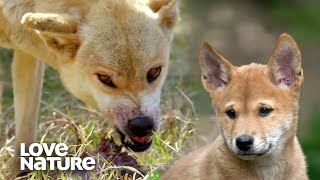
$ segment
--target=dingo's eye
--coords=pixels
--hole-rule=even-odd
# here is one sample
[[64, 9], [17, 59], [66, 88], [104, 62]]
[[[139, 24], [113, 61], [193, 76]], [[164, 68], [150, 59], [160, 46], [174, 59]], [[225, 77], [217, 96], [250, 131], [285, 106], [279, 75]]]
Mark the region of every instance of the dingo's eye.
[[262, 117], [268, 116], [273, 110], [272, 108], [262, 107], [260, 107], [259, 111], [259, 115]]
[[160, 67], [152, 68], [150, 69], [147, 74], [147, 79], [148, 83], [150, 83], [157, 79], [161, 72], [161, 67], [159, 66]]
[[100, 81], [101, 82], [105, 85], [110, 86], [108, 87], [116, 88], [116, 86], [112, 81], [111, 76], [107, 75], [97, 74], [97, 76]]
[[234, 109], [230, 109], [225, 112], [229, 118], [234, 119], [236, 116], [236, 111], [235, 113]]

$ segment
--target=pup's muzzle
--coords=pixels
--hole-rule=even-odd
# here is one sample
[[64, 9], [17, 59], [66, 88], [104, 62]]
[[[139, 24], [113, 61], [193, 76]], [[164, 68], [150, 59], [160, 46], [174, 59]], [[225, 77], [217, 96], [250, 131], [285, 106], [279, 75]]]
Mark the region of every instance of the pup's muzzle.
[[273, 147], [269, 144], [264, 143], [264, 141], [259, 141], [259, 139], [247, 134], [243, 134], [238, 136], [237, 137], [235, 140], [235, 148], [230, 149], [239, 157], [244, 160], [252, 160], [259, 157], [262, 157], [269, 154], [271, 152], [272, 148]]
[[242, 135], [236, 138], [236, 145], [238, 149], [244, 152], [245, 152], [249, 151], [252, 147], [254, 142], [254, 138], [252, 136], [244, 134], [245, 135]]

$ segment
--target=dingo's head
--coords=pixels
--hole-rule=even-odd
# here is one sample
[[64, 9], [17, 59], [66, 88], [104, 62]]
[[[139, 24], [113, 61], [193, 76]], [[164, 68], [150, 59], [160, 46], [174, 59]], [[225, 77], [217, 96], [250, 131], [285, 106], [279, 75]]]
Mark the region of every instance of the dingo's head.
[[42, 23], [32, 23], [40, 13], [28, 14], [23, 19], [24, 24], [40, 31], [40, 36], [46, 45], [57, 57], [58, 64], [56, 68], [59, 72], [64, 86], [75, 96], [86, 103], [100, 110], [114, 126], [121, 136], [122, 143], [134, 151], [144, 151], [151, 145], [152, 133], [159, 129], [160, 113], [159, 106], [161, 89], [167, 73], [170, 47], [173, 36], [173, 28], [176, 23], [178, 16], [177, 4], [175, 0], [148, 0], [143, 1], [135, 0], [98, 0], [91, 3], [87, 13], [77, 22], [68, 15], [46, 14], [40, 14], [39, 21], [48, 23], [42, 19], [49, 19], [51, 24], [61, 26], [62, 29], [51, 27], [32, 27]]
[[255, 64], [246, 65], [239, 67], [235, 67], [218, 53], [208, 44], [204, 43], [200, 53], [200, 63], [202, 74], [202, 82], [205, 88], [209, 93], [212, 99], [212, 103], [225, 141], [231, 151], [241, 159], [248, 160], [273, 154], [280, 152], [295, 135], [297, 126], [298, 108], [298, 102], [300, 87], [303, 81], [303, 74], [301, 64], [301, 56], [297, 45], [293, 39], [287, 34], [282, 34], [279, 38], [275, 49], [267, 65]]

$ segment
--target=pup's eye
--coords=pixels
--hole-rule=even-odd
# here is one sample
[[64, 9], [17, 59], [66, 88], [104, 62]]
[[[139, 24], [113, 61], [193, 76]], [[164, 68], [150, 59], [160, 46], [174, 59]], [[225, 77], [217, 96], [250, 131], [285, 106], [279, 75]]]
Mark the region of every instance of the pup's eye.
[[101, 82], [105, 85], [110, 86], [108, 87], [116, 88], [116, 86], [112, 81], [111, 76], [107, 75], [97, 74], [97, 76], [100, 81]]
[[147, 75], [147, 79], [148, 83], [150, 83], [157, 79], [161, 72], [161, 67], [155, 67], [157, 68], [152, 68], [148, 71]]
[[236, 111], [235, 113], [234, 109], [230, 109], [225, 112], [229, 118], [234, 119], [236, 116]]
[[273, 110], [272, 108], [262, 107], [260, 107], [259, 110], [259, 115], [262, 117], [268, 116]]

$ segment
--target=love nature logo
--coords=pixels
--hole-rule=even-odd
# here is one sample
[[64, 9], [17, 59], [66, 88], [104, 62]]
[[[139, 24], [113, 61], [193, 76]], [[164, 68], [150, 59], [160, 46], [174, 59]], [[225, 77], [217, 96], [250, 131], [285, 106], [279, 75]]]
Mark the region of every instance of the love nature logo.
[[[21, 143], [20, 146], [21, 150], [20, 155], [20, 170], [26, 170], [26, 168], [30, 170], [55, 170], [56, 168], [59, 170], [93, 170], [96, 164], [95, 159], [91, 157], [79, 158], [81, 157], [67, 157], [68, 151], [68, 146], [63, 143], [53, 143], [49, 145], [46, 143], [33, 143], [28, 147], [27, 151], [25, 143]], [[46, 157], [41, 157], [44, 152]], [[56, 155], [58, 156], [51, 156]]]

